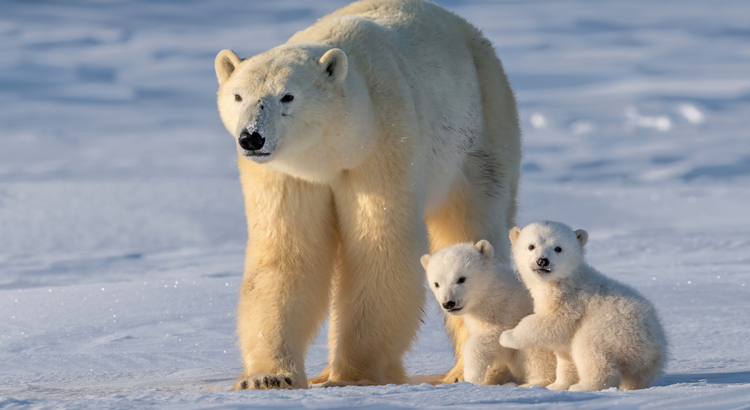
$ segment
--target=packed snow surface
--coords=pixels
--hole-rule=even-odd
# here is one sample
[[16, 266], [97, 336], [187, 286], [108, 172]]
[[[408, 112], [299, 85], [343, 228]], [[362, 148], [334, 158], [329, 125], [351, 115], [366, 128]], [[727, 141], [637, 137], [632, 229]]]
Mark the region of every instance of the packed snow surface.
[[[511, 2], [445, 0], [438, 3], [474, 22], [494, 42], [518, 97], [525, 136], [519, 225], [546, 218], [589, 230], [588, 260], [601, 271], [640, 290], [657, 305], [672, 344], [667, 373], [650, 388], [638, 391], [566, 392], [471, 384], [356, 387], [286, 391], [227, 391], [241, 370], [234, 325], [246, 232], [233, 140], [220, 123], [215, 104], [216, 81], [212, 62], [219, 49], [232, 48], [245, 58], [277, 45], [345, 1], [98, 1], [34, 2], [6, 0], [0, 6], [0, 408], [438, 408], [750, 408], [750, 27], [750, 3], [744, 0], [711, 2], [687, 0], [596, 2], [562, 0]], [[436, 304], [431, 302], [419, 339], [406, 361], [410, 375], [438, 374], [452, 367], [452, 354]], [[314, 376], [326, 363], [325, 338], [320, 336], [308, 351], [307, 373]]]

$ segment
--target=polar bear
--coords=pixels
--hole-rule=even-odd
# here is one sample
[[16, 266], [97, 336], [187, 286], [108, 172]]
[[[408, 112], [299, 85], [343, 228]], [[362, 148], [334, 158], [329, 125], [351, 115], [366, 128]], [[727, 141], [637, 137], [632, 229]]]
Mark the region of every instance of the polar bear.
[[634, 289], [601, 274], [585, 262], [583, 249], [589, 235], [583, 230], [573, 230], [562, 223], [544, 221], [528, 225], [523, 230], [514, 227], [510, 232], [513, 254], [523, 282], [531, 293], [534, 303], [534, 313], [522, 319], [516, 327], [501, 334], [500, 343], [509, 348], [543, 347], [553, 350], [557, 356], [557, 380], [546, 388], [554, 390], [585, 390], [594, 391], [615, 387], [622, 389], [638, 389], [647, 387], [662, 374], [667, 358], [667, 340], [654, 306]]
[[476, 384], [503, 384], [511, 382], [527, 387], [533, 385], [546, 386], [554, 381], [556, 360], [552, 351], [535, 348], [520, 350], [502, 347], [497, 340], [501, 333], [516, 326], [521, 319], [533, 312], [532, 299], [512, 270], [496, 262], [492, 245], [487, 240], [482, 240], [473, 245], [469, 243], [457, 244], [443, 249], [432, 255], [426, 254], [420, 259], [425, 270], [429, 286], [446, 314], [463, 316], [469, 335], [463, 347], [464, 380]]
[[[330, 385], [403, 383], [407, 380], [401, 358], [415, 340], [425, 299], [425, 289], [418, 258], [430, 249], [485, 238], [495, 242], [500, 259], [509, 262], [510, 248], [507, 231], [514, 223], [521, 154], [520, 133], [515, 100], [503, 68], [490, 42], [471, 23], [424, 0], [367, 0], [346, 6], [291, 37], [287, 43], [245, 60], [229, 49], [216, 56], [219, 113], [227, 130], [235, 138], [249, 234], [238, 312], [239, 345], [245, 369], [235, 388], [308, 388], [304, 363], [306, 349], [329, 311], [329, 364], [315, 381]], [[446, 318], [459, 360], [445, 380], [460, 380], [462, 369], [460, 354], [466, 334], [461, 318]]]

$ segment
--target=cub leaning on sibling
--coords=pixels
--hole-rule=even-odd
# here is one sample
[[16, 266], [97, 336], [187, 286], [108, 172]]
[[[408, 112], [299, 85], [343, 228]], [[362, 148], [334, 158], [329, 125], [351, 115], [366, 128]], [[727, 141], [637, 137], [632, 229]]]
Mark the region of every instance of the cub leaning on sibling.
[[[525, 229], [513, 228], [510, 232], [513, 254], [521, 277], [533, 300], [533, 313], [525, 317], [512, 329], [503, 331], [500, 337], [500, 346], [490, 340], [478, 347], [468, 342], [474, 338], [473, 329], [479, 329], [477, 336], [498, 325], [492, 319], [484, 320], [473, 313], [476, 308], [465, 312], [469, 335], [464, 352], [464, 358], [486, 355], [487, 350], [517, 349], [523, 355], [548, 349], [554, 352], [557, 358], [556, 381], [546, 387], [555, 390], [600, 390], [612, 387], [635, 389], [647, 387], [662, 374], [667, 357], [667, 341], [656, 312], [651, 303], [631, 287], [604, 276], [585, 262], [583, 249], [588, 237], [585, 230], [574, 231], [561, 223], [544, 221], [528, 225]], [[454, 270], [470, 271], [459, 266], [463, 261], [442, 257], [440, 266], [432, 267], [432, 260], [442, 252], [446, 255], [455, 254], [471, 260], [453, 248], [466, 248], [467, 244], [459, 244], [440, 251], [431, 258], [423, 257], [429, 279], [442, 276], [450, 278]], [[497, 292], [495, 297], [504, 298], [509, 291], [500, 292], [490, 289], [488, 278], [492, 278], [492, 264], [486, 264], [486, 270], [472, 269], [471, 273], [482, 272], [479, 289], [487, 289], [482, 293], [467, 287], [463, 295], [475, 292], [486, 300], [493, 300], [492, 292]], [[496, 316], [509, 320], [512, 314], [497, 310]], [[483, 240], [476, 244], [474, 260], [480, 254]], [[467, 275], [462, 284], [465, 288], [473, 277]], [[506, 282], [494, 281], [494, 288], [503, 287]], [[468, 307], [472, 305], [465, 296], [461, 303]], [[430, 283], [440, 303], [442, 296]], [[470, 372], [467, 361], [465, 372], [467, 381]], [[495, 268], [500, 276], [504, 270]], [[458, 286], [456, 279], [451, 285]], [[487, 379], [480, 381], [489, 384]]]
[[501, 333], [516, 326], [522, 318], [533, 313], [533, 303], [529, 294], [509, 267], [499, 265], [493, 257], [494, 251], [492, 245], [485, 239], [475, 245], [464, 243], [444, 248], [433, 255], [424, 255], [421, 259], [431, 288], [443, 310], [450, 315], [462, 315], [469, 334], [464, 344], [462, 355], [464, 362], [464, 380], [476, 384], [504, 384], [510, 382], [526, 386], [535, 385], [547, 386], [555, 380], [555, 357], [551, 351], [536, 349], [517, 350], [501, 346], [497, 341]]

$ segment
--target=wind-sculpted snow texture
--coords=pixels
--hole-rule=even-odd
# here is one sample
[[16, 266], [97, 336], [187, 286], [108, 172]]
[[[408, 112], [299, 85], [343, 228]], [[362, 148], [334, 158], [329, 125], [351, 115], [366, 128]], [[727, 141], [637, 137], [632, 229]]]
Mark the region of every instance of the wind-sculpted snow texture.
[[[105, 2], [72, 0], [64, 2], [0, 1], [0, 408], [343, 408], [347, 407], [390, 408], [740, 408], [750, 403], [750, 166], [750, 31], [747, 24], [750, 7], [746, 1], [637, 1], [594, 3], [559, 0], [519, 2], [443, 1], [439, 3], [476, 23], [495, 43], [518, 97], [525, 137], [519, 226], [541, 219], [558, 220], [589, 231], [588, 260], [602, 272], [635, 287], [656, 304], [672, 344], [667, 373], [648, 390], [587, 393], [466, 384], [353, 387], [299, 391], [226, 391], [241, 370], [235, 335], [235, 310], [242, 270], [246, 231], [233, 141], [221, 125], [215, 105], [216, 82], [213, 61], [218, 50], [231, 47], [245, 57], [269, 49], [346, 2], [332, 1], [158, 1]], [[451, 349], [432, 300], [417, 344], [406, 360], [410, 374], [437, 374], [452, 367]], [[308, 351], [308, 371], [315, 376], [326, 363], [325, 339], [321, 336]]]

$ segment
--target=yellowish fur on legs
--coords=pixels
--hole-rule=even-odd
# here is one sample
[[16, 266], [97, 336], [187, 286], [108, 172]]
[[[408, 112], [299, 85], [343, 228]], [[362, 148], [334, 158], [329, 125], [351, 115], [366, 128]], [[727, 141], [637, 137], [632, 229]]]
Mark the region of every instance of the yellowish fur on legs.
[[[252, 388], [284, 387], [288, 385], [303, 388], [307, 386], [304, 368], [304, 358], [306, 347], [315, 334], [326, 313], [331, 272], [333, 265], [335, 232], [331, 188], [289, 177], [240, 158], [241, 179], [245, 195], [249, 234], [245, 275], [242, 282], [238, 312], [238, 330], [242, 355], [246, 370], [237, 385]], [[298, 272], [279, 281], [278, 271]], [[316, 242], [305, 239], [315, 236]]]
[[[521, 155], [520, 133], [514, 96], [491, 43], [470, 23], [430, 2], [419, 0], [366, 0], [344, 7], [296, 34], [285, 44], [245, 60], [229, 49], [218, 53], [215, 64], [219, 85], [218, 102], [221, 119], [236, 142], [248, 224], [249, 237], [238, 314], [238, 331], [245, 370], [237, 388], [306, 388], [304, 354], [326, 313], [330, 312], [329, 365], [315, 381], [363, 384], [402, 383], [406, 381], [402, 358], [415, 339], [424, 303], [423, 277], [418, 262], [429, 246], [433, 248], [484, 238], [492, 240], [502, 261], [507, 261], [509, 244], [504, 232], [513, 224]], [[466, 338], [461, 320], [447, 322], [457, 353], [457, 365], [449, 374], [451, 381], [462, 379], [460, 350]]]
[[[486, 198], [467, 181], [455, 181], [444, 204], [432, 214], [425, 217], [429, 234], [431, 254], [454, 244], [469, 242], [473, 243], [484, 238], [496, 238], [499, 245], [496, 249], [496, 256], [499, 261], [508, 262], [510, 250], [506, 240], [500, 239], [508, 237], [504, 234], [507, 221], [515, 219], [515, 200], [510, 201], [511, 216], [504, 212], [502, 207], [493, 207], [491, 198]], [[437, 384], [463, 382], [463, 352], [465, 343], [469, 335], [462, 316], [445, 315], [445, 326], [453, 345], [456, 362], [453, 368], [446, 373]]]

